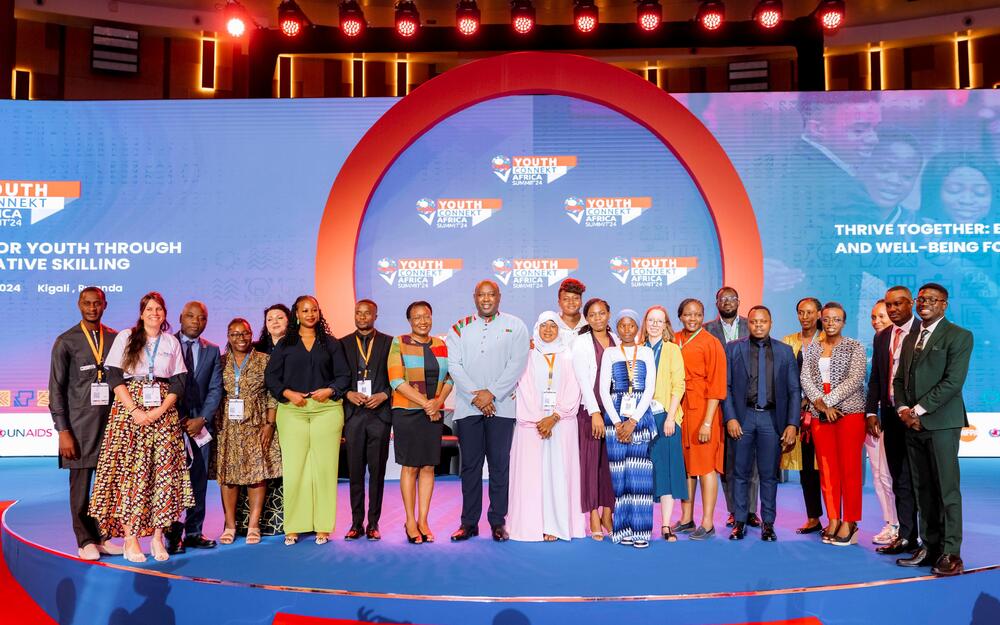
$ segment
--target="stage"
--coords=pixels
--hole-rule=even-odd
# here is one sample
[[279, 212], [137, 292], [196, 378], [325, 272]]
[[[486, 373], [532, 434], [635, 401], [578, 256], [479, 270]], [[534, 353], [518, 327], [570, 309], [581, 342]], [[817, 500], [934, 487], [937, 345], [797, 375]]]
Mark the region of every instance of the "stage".
[[[3, 516], [3, 556], [13, 576], [35, 601], [59, 624], [83, 623], [272, 623], [276, 613], [368, 622], [409, 622], [430, 625], [606, 622], [610, 618], [638, 619], [642, 622], [706, 624], [772, 622], [814, 617], [821, 623], [996, 623], [1000, 614], [1000, 527], [992, 521], [1000, 516], [1000, 495], [994, 486], [998, 460], [962, 460], [965, 513], [964, 575], [953, 579], [932, 579], [927, 569], [909, 570], [895, 566], [892, 558], [875, 555], [870, 539], [882, 526], [874, 493], [866, 486], [861, 545], [847, 549], [823, 545], [816, 536], [798, 537], [793, 530], [801, 521], [801, 493], [795, 481], [779, 486], [778, 543], [763, 543], [754, 529], [740, 544], [726, 540], [722, 507], [716, 516], [721, 536], [701, 544], [682, 538], [672, 545], [656, 539], [646, 551], [583, 539], [567, 543], [495, 543], [483, 536], [458, 545], [446, 539], [456, 525], [461, 502], [459, 483], [453, 478], [439, 479], [432, 506], [431, 524], [439, 542], [418, 546], [405, 543], [398, 490], [389, 482], [381, 528], [385, 538], [379, 543], [342, 541], [349, 522], [347, 484], [340, 482], [336, 540], [319, 548], [307, 536], [297, 545], [285, 548], [280, 537], [265, 537], [261, 546], [234, 545], [172, 557], [168, 562], [129, 565], [121, 558], [106, 558], [96, 565], [78, 560], [67, 513], [66, 473], [56, 470], [53, 459], [3, 459], [0, 500], [15, 501]], [[214, 483], [210, 484], [207, 535], [215, 538], [222, 530], [222, 513]], [[277, 622], [300, 622], [280, 616]]]

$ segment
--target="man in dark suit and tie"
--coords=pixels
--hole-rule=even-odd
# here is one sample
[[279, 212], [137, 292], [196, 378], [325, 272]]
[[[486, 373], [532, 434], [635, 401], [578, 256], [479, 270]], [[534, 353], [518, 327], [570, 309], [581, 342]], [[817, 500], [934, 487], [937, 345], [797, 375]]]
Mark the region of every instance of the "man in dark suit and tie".
[[[351, 390], [346, 393], [344, 406], [345, 414], [344, 432], [350, 481], [350, 494], [352, 513], [352, 524], [344, 540], [355, 540], [364, 535], [371, 541], [380, 540], [379, 521], [381, 513], [391, 425], [391, 391], [387, 370], [387, 359], [393, 338], [378, 331], [373, 327], [377, 317], [377, 304], [364, 298], [356, 303], [355, 316], [356, 331], [340, 339], [351, 370]], [[369, 476], [367, 530], [364, 526], [365, 512], [365, 476], [366, 464]]]
[[962, 428], [968, 425], [962, 390], [968, 371], [973, 344], [973, 333], [948, 321], [944, 316], [948, 300], [948, 291], [938, 283], [928, 283], [921, 287], [915, 300], [922, 323], [909, 334], [904, 341], [899, 365], [893, 380], [895, 405], [900, 418], [907, 427], [907, 448], [918, 509], [922, 546], [909, 558], [897, 560], [900, 566], [932, 566], [932, 573], [941, 576], [957, 575], [964, 570], [960, 554], [962, 538], [962, 508], [958, 454]]
[[187, 547], [205, 549], [216, 547], [216, 541], [205, 538], [202, 533], [206, 510], [205, 501], [207, 489], [208, 466], [210, 451], [210, 445], [198, 446], [202, 431], [206, 430], [214, 436], [214, 417], [222, 399], [223, 387], [219, 347], [201, 337], [208, 322], [208, 308], [201, 302], [194, 301], [186, 303], [180, 315], [181, 330], [176, 335], [180, 342], [185, 363], [188, 372], [184, 396], [178, 406], [179, 415], [188, 440], [192, 456], [189, 472], [196, 505], [186, 511], [185, 524], [175, 523], [167, 533], [167, 550], [169, 554], [183, 553]]
[[[740, 316], [738, 312], [740, 302], [738, 292], [730, 286], [724, 286], [716, 292], [717, 318], [704, 324], [704, 328], [724, 345], [748, 336], [749, 330], [746, 317]], [[724, 440], [724, 459], [723, 490], [729, 513], [726, 526], [731, 527], [735, 524], [735, 506], [733, 498], [733, 476], [735, 469], [735, 446], [731, 438], [727, 436]], [[755, 466], [753, 467], [750, 485], [749, 502], [750, 515], [747, 521], [752, 527], [757, 527], [761, 524], [756, 513], [759, 488], [759, 477]], [[723, 411], [723, 419], [727, 418]]]
[[883, 437], [887, 465], [892, 479], [893, 492], [899, 525], [897, 537], [891, 542], [876, 549], [878, 553], [885, 555], [897, 555], [918, 550], [917, 509], [907, 453], [906, 433], [907, 428], [897, 414], [894, 401], [893, 378], [898, 368], [904, 340], [916, 328], [920, 327], [920, 320], [913, 316], [912, 293], [905, 286], [894, 286], [885, 293], [885, 307], [892, 325], [877, 333], [873, 341], [873, 358], [868, 386], [866, 411], [868, 432], [875, 438]]
[[801, 393], [798, 367], [793, 349], [769, 335], [772, 323], [770, 312], [764, 305], [752, 307], [748, 316], [750, 337], [731, 342], [726, 346], [728, 391], [724, 406], [726, 425], [735, 452], [734, 473], [731, 478], [735, 521], [730, 540], [743, 540], [749, 513], [748, 500], [752, 467], [755, 463], [759, 477], [762, 521], [762, 541], [775, 541], [776, 496], [781, 451], [794, 445], [798, 432]]

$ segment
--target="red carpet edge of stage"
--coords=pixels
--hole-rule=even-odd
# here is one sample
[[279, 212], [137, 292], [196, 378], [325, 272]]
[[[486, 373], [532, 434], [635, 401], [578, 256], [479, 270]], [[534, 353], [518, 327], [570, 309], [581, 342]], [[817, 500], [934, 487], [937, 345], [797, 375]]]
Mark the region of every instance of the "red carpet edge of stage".
[[[56, 625], [56, 621], [52, 620], [31, 598], [16, 581], [10, 573], [3, 555], [2, 544], [0, 544], [0, 625], [12, 624], [25, 625]], [[8, 501], [0, 502], [0, 515], [14, 502]]]

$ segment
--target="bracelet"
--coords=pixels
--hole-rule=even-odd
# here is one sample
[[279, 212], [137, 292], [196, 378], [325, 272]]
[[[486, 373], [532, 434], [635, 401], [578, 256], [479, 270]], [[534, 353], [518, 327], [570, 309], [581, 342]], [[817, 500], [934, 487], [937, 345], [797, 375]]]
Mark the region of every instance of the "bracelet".
[[701, 427], [711, 427], [712, 423], [710, 422], [706, 422], [701, 425]]

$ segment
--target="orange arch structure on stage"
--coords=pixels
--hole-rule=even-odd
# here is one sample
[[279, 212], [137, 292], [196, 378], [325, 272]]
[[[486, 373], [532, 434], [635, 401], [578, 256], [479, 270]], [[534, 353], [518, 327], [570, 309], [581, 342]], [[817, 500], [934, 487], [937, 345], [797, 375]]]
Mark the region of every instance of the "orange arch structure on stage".
[[702, 122], [671, 95], [626, 70], [582, 56], [556, 53], [525, 52], [496, 56], [463, 65], [426, 82], [387, 111], [366, 133], [344, 163], [330, 191], [319, 228], [316, 261], [316, 293], [335, 332], [346, 332], [353, 328], [353, 311], [341, 304], [348, 293], [354, 298], [355, 254], [360, 229], [372, 195], [393, 163], [413, 142], [445, 118], [483, 101], [514, 95], [559, 95], [590, 101], [618, 112], [649, 130], [667, 146], [687, 170], [706, 203], [715, 224], [721, 251], [724, 282], [737, 288], [748, 302], [760, 301], [763, 289], [763, 255], [757, 222], [749, 199], [738, 173], [720, 144]]

